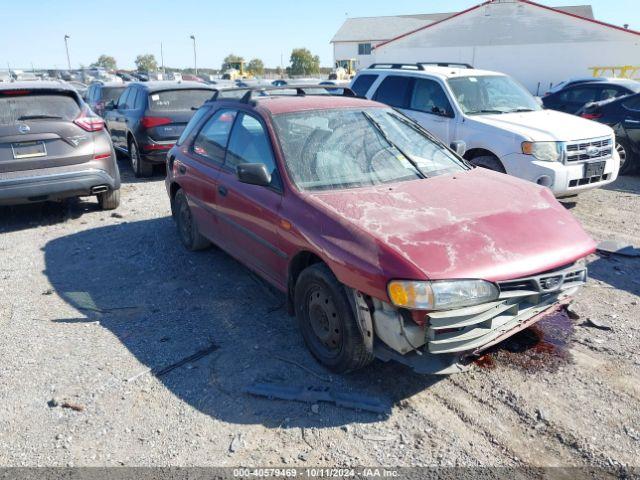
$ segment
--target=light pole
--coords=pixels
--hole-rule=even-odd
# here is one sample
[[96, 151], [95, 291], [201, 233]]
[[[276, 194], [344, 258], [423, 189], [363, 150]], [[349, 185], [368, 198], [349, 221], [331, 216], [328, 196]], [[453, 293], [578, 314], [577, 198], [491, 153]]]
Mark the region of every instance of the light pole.
[[71, 69], [71, 65], [69, 51], [68, 40], [70, 37], [69, 35], [65, 35], [64, 37], [66, 52], [68, 68], [69, 72]]
[[195, 75], [199, 74], [198, 73], [197, 64], [196, 42], [196, 39], [194, 35], [191, 35], [190, 37], [193, 41], [193, 47], [194, 61], [194, 65]]

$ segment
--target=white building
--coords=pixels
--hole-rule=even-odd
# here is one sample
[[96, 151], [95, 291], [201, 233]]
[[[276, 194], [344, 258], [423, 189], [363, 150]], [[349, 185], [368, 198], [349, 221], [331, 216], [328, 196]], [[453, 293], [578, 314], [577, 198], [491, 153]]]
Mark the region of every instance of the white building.
[[[611, 76], [622, 71], [622, 67], [640, 65], [640, 32], [595, 20], [591, 6], [550, 7], [527, 0], [491, 0], [461, 12], [387, 17], [354, 18], [346, 20], [332, 40], [335, 60], [356, 59], [359, 70], [373, 63], [394, 62], [410, 63], [439, 61], [469, 63], [477, 68], [500, 71], [514, 76], [534, 93], [544, 93], [550, 85], [574, 77], [594, 76], [594, 68], [600, 67], [596, 74]], [[602, 66], [614, 69], [603, 70]], [[628, 69], [623, 71], [640, 72]]]

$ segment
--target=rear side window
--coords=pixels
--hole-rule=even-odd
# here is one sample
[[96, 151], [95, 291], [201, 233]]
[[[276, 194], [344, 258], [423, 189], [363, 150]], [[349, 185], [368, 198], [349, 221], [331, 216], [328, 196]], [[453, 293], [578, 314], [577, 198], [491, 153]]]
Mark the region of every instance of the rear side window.
[[406, 76], [387, 76], [379, 86], [374, 98], [375, 100], [397, 108], [407, 108], [408, 106], [409, 91], [413, 78]]
[[233, 129], [229, 142], [225, 164], [234, 170], [239, 164], [246, 163], [262, 163], [266, 165], [268, 170], [273, 176], [276, 170], [276, 166], [269, 139], [261, 123], [255, 118], [242, 112]]
[[127, 98], [131, 92], [131, 88], [129, 88], [124, 91], [119, 98], [117, 103], [118, 109], [125, 109], [126, 107]]
[[200, 122], [203, 117], [210, 111], [208, 108], [201, 108], [196, 112], [187, 125], [183, 131], [183, 132], [176, 144], [181, 146], [187, 139]]
[[598, 91], [596, 88], [588, 87], [575, 87], [577, 88], [570, 89], [562, 93], [560, 96], [561, 101], [573, 103], [584, 104], [596, 101], [598, 95]]
[[187, 111], [201, 107], [207, 101], [212, 98], [214, 92], [210, 90], [198, 89], [182, 89], [180, 90], [170, 90], [151, 93], [149, 96], [149, 109], [155, 111]]
[[368, 91], [378, 77], [378, 75], [366, 75], [360, 75], [354, 82], [351, 88], [358, 96], [362, 97], [366, 97]]
[[0, 92], [0, 125], [11, 125], [21, 121], [50, 117], [54, 119], [58, 118], [71, 121], [79, 116], [81, 110], [79, 105], [72, 96], [63, 94], [18, 91], [14, 93], [4, 92]]
[[137, 89], [131, 89], [127, 98], [125, 108], [129, 110], [131, 110], [135, 108], [135, 104], [136, 98], [140, 94], [139, 89], [135, 88]]
[[225, 151], [227, 144], [230, 132], [237, 114], [236, 110], [220, 110], [213, 115], [205, 124], [198, 134], [194, 142], [193, 147], [194, 153], [212, 160], [213, 161], [220, 164], [224, 162]]
[[124, 90], [124, 87], [102, 87], [102, 101], [108, 103], [112, 101], [115, 103]]
[[427, 79], [416, 79], [410, 104], [410, 109], [442, 116], [453, 116], [453, 110], [447, 97], [441, 85], [435, 81]]

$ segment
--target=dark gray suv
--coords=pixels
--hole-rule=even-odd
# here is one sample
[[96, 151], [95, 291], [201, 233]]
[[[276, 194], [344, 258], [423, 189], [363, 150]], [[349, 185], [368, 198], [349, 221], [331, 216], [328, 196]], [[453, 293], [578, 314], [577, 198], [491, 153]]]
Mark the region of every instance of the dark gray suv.
[[129, 157], [136, 177], [148, 177], [153, 173], [153, 164], [165, 164], [167, 151], [173, 147], [197, 109], [212, 97], [216, 88], [196, 82], [153, 81], [130, 83], [115, 104], [106, 105], [104, 117], [115, 148], [126, 153]]
[[120, 179], [115, 152], [103, 121], [92, 112], [73, 88], [65, 84], [56, 82], [26, 82], [18, 83], [0, 84], [0, 204], [19, 204], [95, 195], [102, 209], [108, 210], [117, 208], [120, 201]]

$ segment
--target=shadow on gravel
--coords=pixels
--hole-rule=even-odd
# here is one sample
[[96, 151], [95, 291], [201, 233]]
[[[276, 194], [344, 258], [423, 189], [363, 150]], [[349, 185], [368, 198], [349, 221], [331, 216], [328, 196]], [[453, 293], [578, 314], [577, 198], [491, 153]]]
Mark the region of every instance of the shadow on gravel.
[[640, 174], [635, 174], [633, 175], [629, 175], [621, 176], [614, 182], [610, 184], [602, 188], [608, 190], [615, 191], [632, 194], [640, 194]]
[[166, 176], [166, 167], [162, 164], [154, 165], [152, 177], [143, 178], [136, 178], [131, 165], [129, 157], [124, 154], [118, 154], [118, 164], [121, 177], [121, 184], [131, 184], [144, 183], [163, 180]]
[[242, 391], [251, 383], [261, 382], [329, 388], [376, 397], [403, 408], [402, 400], [426, 389], [438, 381], [438, 377], [419, 376], [399, 364], [377, 362], [367, 369], [347, 376], [337, 376], [323, 369], [306, 350], [294, 320], [285, 313], [285, 296], [274, 291], [228, 255], [217, 249], [191, 254], [180, 245], [171, 217], [159, 219], [115, 225], [82, 232], [54, 240], [45, 246], [46, 273], [57, 294], [80, 312], [80, 318], [58, 319], [59, 323], [97, 322], [116, 336], [142, 365], [134, 371], [123, 371], [118, 374], [122, 381], [134, 385], [146, 375], [155, 375], [175, 396], [204, 413], [227, 422], [246, 424], [262, 424], [269, 427], [320, 427], [378, 421], [378, 415], [321, 404], [319, 414], [313, 414], [308, 404], [252, 397]]
[[10, 206], [0, 206], [0, 233], [6, 233], [30, 229], [62, 223], [70, 219], [76, 219], [88, 212], [94, 212], [100, 210], [95, 197], [87, 197], [82, 199], [74, 198], [59, 202], [45, 202], [22, 205]]
[[613, 254], [608, 256], [602, 255], [596, 260], [588, 264], [589, 276], [605, 283], [616, 289], [626, 291], [636, 296], [640, 296], [640, 258], [632, 258]]

